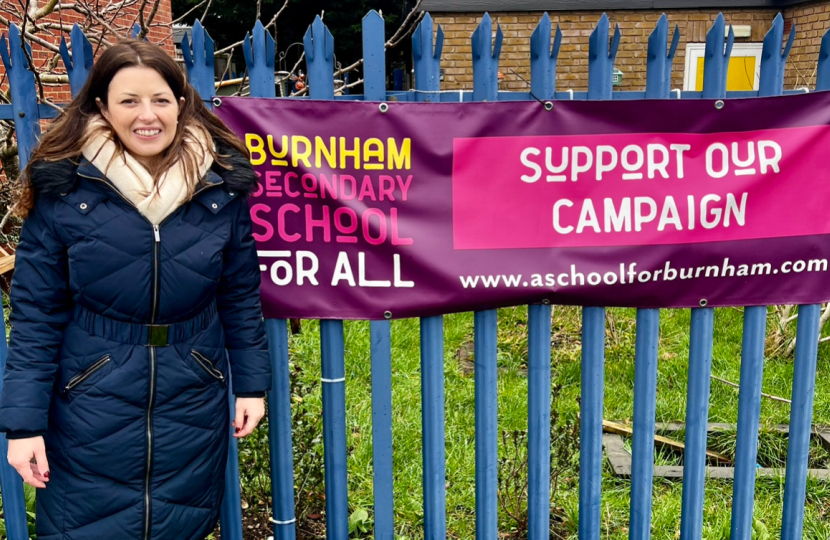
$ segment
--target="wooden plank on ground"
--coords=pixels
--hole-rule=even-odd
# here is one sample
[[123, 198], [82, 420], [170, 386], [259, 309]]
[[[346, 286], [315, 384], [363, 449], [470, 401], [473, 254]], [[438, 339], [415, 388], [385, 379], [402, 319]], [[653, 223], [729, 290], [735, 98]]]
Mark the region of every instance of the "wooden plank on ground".
[[[606, 432], [629, 436], [633, 435], [633, 428], [625, 425], [605, 420], [603, 420], [603, 428]], [[678, 451], [685, 452], [685, 443], [657, 435], [654, 436], [655, 444]], [[733, 463], [731, 459], [724, 455], [713, 451], [707, 450], [706, 455], [718, 463], [729, 464]]]
[[15, 255], [13, 254], [5, 257], [0, 257], [0, 274], [4, 274], [14, 268], [15, 260]]

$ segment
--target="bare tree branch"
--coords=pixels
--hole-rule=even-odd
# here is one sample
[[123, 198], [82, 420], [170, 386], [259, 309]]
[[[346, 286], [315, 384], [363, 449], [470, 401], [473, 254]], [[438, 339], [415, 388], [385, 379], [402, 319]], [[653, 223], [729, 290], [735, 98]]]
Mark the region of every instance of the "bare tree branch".
[[[27, 31], [21, 31], [21, 35], [22, 35], [27, 39], [34, 43], [36, 43], [53, 52], [59, 53], [60, 51], [59, 47], [53, 44], [48, 42], [37, 36]], [[0, 23], [9, 27], [13, 25], [20, 29], [20, 26], [14, 24], [4, 17], [0, 15]]]
[[418, 0], [399, 28], [393, 36], [387, 41], [386, 46], [389, 47], [395, 47], [402, 37], [404, 37], [411, 32], [411, 30], [407, 31], [401, 37], [401, 35], [409, 24], [414, 14], [417, 20], [415, 26], [420, 20], [424, 16], [424, 12], [418, 12], [418, 8], [419, 8], [423, 0]]
[[40, 74], [35, 67], [32, 57], [27, 47], [25, 38], [27, 21], [30, 20], [29, 12], [30, 6], [30, 0], [27, 0], [24, 8], [24, 16], [21, 30], [21, 34], [25, 37], [21, 40], [20, 47], [26, 58], [29, 69], [33, 74], [38, 88], [40, 101], [45, 102], [45, 96], [42, 82], [40, 76]]
[[50, 14], [54, 11], [56, 7], [59, 3], [59, 0], [49, 0], [46, 5], [39, 9], [35, 11], [32, 17], [33, 20], [36, 21]]
[[[394, 48], [404, 39], [411, 34], [423, 17], [424, 11], [414, 16], [414, 23], [413, 20], [413, 13], [414, 15], [423, 0], [418, 1], [395, 33], [384, 45], [384, 49]], [[333, 75], [335, 78], [343, 74], [354, 70], [363, 64], [364, 60], [362, 58], [349, 66], [337, 70]]]
[[[288, 6], [289, 0], [285, 0], [284, 4], [264, 28], [266, 30], [275, 25], [279, 17]], [[218, 55], [223, 54], [232, 49], [238, 46], [241, 46], [244, 40], [239, 41], [215, 52], [214, 55]]]
[[205, 18], [208, 14], [213, 0], [209, 0], [204, 12], [203, 13], [201, 19], [202, 20], [206, 19]]
[[172, 21], [172, 24], [176, 24], [182, 21], [183, 20], [194, 11], [196, 10], [206, 3], [209, 0], [203, 0], [195, 6], [193, 7], [184, 14], [178, 18]]
[[149, 31], [149, 26], [152, 22], [156, 15], [160, 4], [160, 0], [155, 0], [152, 8], [146, 23], [142, 26], [142, 30], [139, 34], [138, 39], [144, 39]]

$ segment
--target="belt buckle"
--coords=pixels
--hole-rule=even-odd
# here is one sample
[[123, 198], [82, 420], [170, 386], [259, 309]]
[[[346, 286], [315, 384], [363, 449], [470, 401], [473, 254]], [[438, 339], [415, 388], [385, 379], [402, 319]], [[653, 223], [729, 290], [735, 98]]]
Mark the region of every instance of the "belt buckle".
[[154, 347], [163, 347], [168, 346], [169, 325], [161, 325], [151, 324], [146, 326], [148, 330], [148, 338], [147, 346]]

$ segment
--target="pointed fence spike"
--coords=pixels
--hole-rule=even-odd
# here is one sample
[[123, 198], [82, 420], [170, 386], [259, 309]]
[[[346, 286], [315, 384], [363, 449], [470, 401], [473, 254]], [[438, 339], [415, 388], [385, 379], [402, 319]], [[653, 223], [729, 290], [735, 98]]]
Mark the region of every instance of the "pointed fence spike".
[[492, 18], [486, 13], [472, 37], [473, 63], [473, 101], [498, 101], [498, 67], [503, 33], [498, 25], [494, 40], [492, 26]]
[[[264, 28], [261, 21], [257, 20], [250, 34], [246, 34], [246, 38], [243, 44], [243, 53], [245, 57], [250, 88], [250, 96], [255, 97], [276, 97], [275, 61], [274, 54], [275, 47], [273, 38], [268, 30]], [[310, 48], [306, 48], [307, 53]]]
[[726, 82], [729, 60], [734, 39], [734, 32], [730, 29], [726, 43], [726, 52], [724, 53], [725, 20], [722, 13], [720, 13], [707, 33], [704, 64], [703, 95], [710, 99], [718, 99], [726, 97]]
[[557, 25], [556, 38], [551, 49], [551, 37], [552, 23], [547, 11], [540, 20], [531, 36], [531, 93], [533, 97], [542, 100], [554, 99], [557, 60], [561, 38], [561, 31]]
[[[439, 24], [434, 44], [433, 35], [434, 22], [428, 12], [417, 27], [412, 38], [415, 77], [416, 101], [423, 102], [440, 100], [440, 95], [436, 93], [440, 90], [440, 60], [444, 39], [443, 28]], [[429, 92], [437, 92], [432, 94]]]
[[246, 64], [246, 68], [250, 69], [254, 65], [253, 53], [251, 45], [250, 33], [246, 32], [242, 45], [243, 50], [243, 54]]
[[554, 43], [551, 52], [551, 58], [555, 60], [558, 59], [559, 54], [563, 36], [560, 26], [557, 24]]
[[182, 44], [182, 50], [188, 75], [188, 79], [208, 108], [212, 107], [212, 97], [216, 92], [214, 81], [214, 43], [204, 27], [197, 18], [190, 31], [191, 36], [189, 40], [186, 32], [183, 37]]
[[[320, 17], [316, 16], [314, 21], [305, 35], [304, 42], [306, 53], [306, 62], [308, 69], [308, 79], [310, 96], [315, 99], [334, 99], [334, 85], [332, 75], [334, 71], [333, 37]], [[314, 53], [309, 57], [309, 50]]]
[[612, 80], [613, 76], [614, 62], [621, 37], [619, 26], [615, 25], [615, 32], [609, 48], [609, 38], [610, 24], [607, 14], [603, 13], [589, 39], [589, 72], [588, 99], [612, 99], [613, 93]]
[[648, 43], [647, 64], [646, 98], [653, 99], [661, 99], [668, 98], [670, 93], [666, 72], [671, 70], [671, 61], [666, 52], [668, 41], [668, 20], [664, 13], [658, 21], [649, 37]]
[[444, 40], [444, 32], [442, 26], [439, 24], [438, 30], [437, 30], [435, 43], [433, 51], [433, 59], [440, 60], [441, 55], [443, 50]]
[[7, 73], [11, 97], [11, 105], [15, 120], [15, 128], [18, 146], [18, 154], [21, 164], [27, 163], [30, 155], [36, 144], [40, 131], [39, 116], [37, 100], [37, 92], [34, 75], [29, 69], [27, 60], [21, 48], [21, 39], [20, 30], [12, 24], [8, 30], [8, 35], [0, 36], [0, 54]]
[[385, 21], [377, 11], [372, 10], [364, 18], [362, 22], [362, 39], [364, 63], [363, 67], [364, 81], [364, 99], [372, 101], [384, 101], [386, 97], [385, 27]]
[[817, 67], [816, 84], [815, 91], [830, 90], [830, 29], [823, 36], [819, 52], [819, 55]]

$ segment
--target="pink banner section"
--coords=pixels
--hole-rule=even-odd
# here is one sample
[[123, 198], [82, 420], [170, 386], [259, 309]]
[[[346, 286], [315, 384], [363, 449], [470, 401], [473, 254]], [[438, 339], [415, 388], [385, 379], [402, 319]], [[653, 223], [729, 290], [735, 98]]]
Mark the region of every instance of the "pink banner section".
[[469, 250], [523, 248], [623, 246], [685, 244], [830, 234], [827, 203], [830, 198], [830, 181], [825, 153], [810, 150], [830, 147], [830, 126], [823, 125], [723, 133], [645, 133], [589, 135], [456, 138], [453, 142], [453, 248]]

